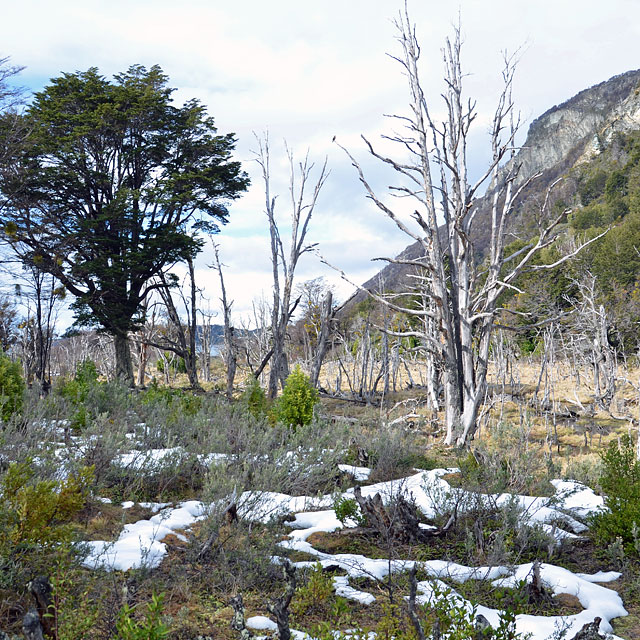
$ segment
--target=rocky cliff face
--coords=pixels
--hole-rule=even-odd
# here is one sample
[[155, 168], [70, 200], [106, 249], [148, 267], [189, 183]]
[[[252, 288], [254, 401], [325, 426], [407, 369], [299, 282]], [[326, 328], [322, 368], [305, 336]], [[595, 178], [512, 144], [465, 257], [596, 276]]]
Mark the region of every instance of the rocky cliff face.
[[538, 172], [552, 172], [554, 179], [567, 169], [579, 162], [588, 159], [599, 152], [614, 132], [640, 128], [640, 70], [635, 70], [614, 77], [604, 82], [582, 91], [561, 105], [551, 108], [531, 124], [526, 140], [515, 161], [522, 164], [520, 175], [521, 180]]
[[[515, 157], [514, 162], [521, 165], [519, 176], [520, 182], [537, 173], [542, 174], [524, 193], [518, 211], [514, 217], [514, 225], [527, 209], [527, 203], [540, 198], [549, 185], [579, 164], [592, 158], [604, 148], [615, 133], [640, 129], [640, 69], [622, 74], [582, 91], [562, 104], [551, 108], [535, 120], [530, 126], [524, 145]], [[410, 281], [409, 268], [401, 265], [390, 264], [362, 286], [372, 291], [387, 290], [403, 290]], [[476, 217], [475, 231], [476, 255], [481, 255], [488, 242], [489, 225], [485, 224], [489, 201], [488, 196], [478, 201], [479, 213]], [[414, 259], [420, 256], [420, 243], [414, 243], [406, 248], [399, 257], [406, 259]], [[342, 306], [346, 311], [367, 297], [363, 292], [358, 292]]]

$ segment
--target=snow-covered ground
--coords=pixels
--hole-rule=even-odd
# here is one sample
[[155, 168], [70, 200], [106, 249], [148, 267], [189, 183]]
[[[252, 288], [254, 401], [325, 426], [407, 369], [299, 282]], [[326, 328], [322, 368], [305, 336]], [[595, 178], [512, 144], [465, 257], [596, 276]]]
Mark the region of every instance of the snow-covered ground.
[[[399, 494], [410, 495], [428, 520], [456, 501], [461, 510], [474, 501], [486, 501], [496, 505], [516, 504], [521, 512], [521, 522], [540, 525], [559, 540], [566, 537], [577, 537], [585, 531], [584, 517], [604, 508], [603, 500], [587, 487], [571, 481], [552, 481], [556, 491], [552, 497], [472, 494], [452, 487], [444, 478], [452, 468], [418, 472], [406, 478], [362, 487], [362, 496], [372, 496], [379, 492], [385, 501]], [[343, 528], [332, 507], [335, 496], [305, 497], [269, 492], [243, 493], [238, 502], [241, 517], [265, 522], [276, 516], [291, 515], [289, 537], [281, 543], [284, 548], [304, 552], [314, 557], [313, 561], [295, 563], [300, 567], [314, 565], [339, 567], [346, 575], [333, 577], [334, 588], [337, 594], [367, 605], [375, 601], [375, 595], [357, 589], [350, 585], [349, 580], [360, 576], [382, 581], [391, 572], [408, 571], [415, 561], [374, 559], [358, 554], [328, 554], [316, 550], [308, 539], [315, 532], [331, 532]], [[600, 584], [617, 579], [620, 574], [613, 572], [592, 575], [576, 574], [557, 566], [542, 563], [540, 573], [544, 584], [555, 594], [569, 594], [576, 597], [584, 609], [580, 613], [569, 616], [545, 616], [517, 615], [516, 631], [530, 634], [531, 640], [548, 640], [560, 628], [567, 628], [566, 637], [571, 638], [586, 623], [598, 616], [602, 619], [600, 630], [606, 634], [612, 631], [610, 620], [627, 614], [618, 593]], [[173, 507], [157, 506], [158, 512], [152, 518], [125, 526], [116, 542], [96, 541], [89, 543], [90, 552], [85, 561], [87, 567], [125, 570], [139, 566], [157, 567], [168, 550], [162, 540], [170, 533], [179, 536], [195, 522], [205, 517], [209, 506], [197, 501], [188, 501]], [[442, 596], [443, 578], [460, 583], [470, 579], [490, 580], [495, 586], [512, 586], [521, 581], [532, 580], [532, 564], [509, 567], [470, 567], [444, 561], [426, 561], [417, 564], [431, 579], [418, 583], [418, 601], [423, 602]], [[248, 619], [247, 624], [255, 629], [272, 630], [275, 623], [262, 616]], [[497, 626], [501, 612], [481, 605], [475, 611], [485, 616], [492, 625]], [[345, 466], [341, 469], [361, 482], [368, 478], [368, 469]], [[472, 605], [447, 586], [447, 596], [472, 611]], [[157, 463], [171, 455], [153, 452], [150, 457]], [[351, 488], [342, 497], [354, 496]], [[296, 636], [301, 639], [305, 635], [297, 631]]]

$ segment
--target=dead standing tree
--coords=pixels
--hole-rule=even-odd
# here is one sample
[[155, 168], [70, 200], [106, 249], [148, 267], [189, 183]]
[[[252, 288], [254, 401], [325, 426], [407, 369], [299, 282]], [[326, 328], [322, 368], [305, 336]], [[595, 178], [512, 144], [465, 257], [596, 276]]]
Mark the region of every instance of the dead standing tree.
[[[404, 233], [421, 244], [422, 257], [411, 262], [426, 274], [427, 295], [433, 300], [433, 307], [415, 310], [387, 302], [390, 308], [415, 316], [432, 319], [436, 330], [435, 336], [411, 331], [399, 335], [416, 336], [433, 351], [442, 369], [447, 444], [465, 445], [475, 434], [480, 405], [485, 395], [489, 348], [495, 317], [501, 310], [498, 304], [499, 297], [506, 289], [515, 289], [515, 281], [525, 269], [553, 268], [573, 256], [579, 249], [551, 265], [530, 265], [531, 259], [541, 250], [554, 242], [556, 228], [568, 211], [551, 216], [550, 189], [542, 206], [537, 238], [506, 258], [504, 251], [508, 223], [520, 194], [535, 176], [520, 179], [514, 142], [519, 123], [512, 100], [512, 85], [516, 62], [514, 57], [504, 57], [503, 84], [490, 130], [492, 157], [485, 171], [475, 183], [471, 184], [467, 166], [467, 151], [470, 128], [477, 115], [475, 103], [464, 97], [460, 29], [455, 27], [453, 38], [447, 39], [443, 52], [445, 68], [443, 97], [446, 114], [443, 123], [436, 123], [421, 84], [419, 72], [420, 47], [406, 7], [396, 22], [402, 54], [394, 58], [401, 64], [408, 80], [410, 93], [410, 116], [392, 116], [404, 124], [407, 133], [388, 136], [388, 140], [398, 143], [406, 155], [399, 159], [382, 156], [363, 135], [369, 153], [398, 173], [400, 184], [390, 189], [394, 195], [413, 199], [415, 206], [412, 216], [419, 227], [411, 228], [374, 191], [365, 177], [361, 166], [345, 148], [369, 197]], [[491, 229], [486, 265], [480, 270], [475, 257], [472, 226], [478, 211], [476, 196], [490, 178], [491, 182], [491, 204], [488, 223]]]
[[229, 302], [227, 298], [222, 268], [222, 264], [219, 257], [219, 246], [213, 242], [214, 255], [215, 261], [212, 266], [218, 272], [221, 288], [221, 301], [223, 309], [224, 329], [224, 356], [226, 372], [226, 396], [231, 401], [233, 394], [233, 388], [237, 365], [237, 355], [238, 349], [237, 342], [235, 338], [235, 329], [232, 325], [231, 320], [231, 309], [233, 301]]
[[321, 168], [318, 175], [311, 187], [311, 194], [306, 194], [313, 177], [314, 163], [309, 161], [308, 152], [302, 162], [295, 164], [292, 152], [287, 148], [290, 174], [289, 189], [291, 204], [291, 234], [288, 260], [285, 254], [285, 250], [276, 218], [276, 196], [271, 196], [271, 176], [269, 138], [265, 135], [264, 139], [258, 138], [258, 149], [256, 159], [261, 168], [265, 187], [266, 213], [269, 225], [273, 276], [273, 305], [271, 311], [271, 326], [272, 348], [268, 390], [269, 397], [273, 398], [277, 395], [278, 385], [283, 386], [288, 374], [288, 364], [285, 348], [286, 331], [291, 317], [299, 301], [291, 301], [296, 267], [301, 256], [313, 249], [314, 245], [305, 244], [309, 223], [322, 188], [328, 176], [326, 159]]
[[[190, 255], [186, 260], [188, 271], [188, 286], [177, 286], [177, 279], [175, 275], [165, 271], [161, 272], [153, 286], [157, 291], [167, 316], [169, 331], [164, 335], [143, 337], [145, 344], [161, 350], [168, 351], [183, 359], [190, 386], [194, 389], [199, 389], [196, 342], [197, 328], [197, 298], [198, 290], [195, 279], [195, 269], [193, 259]], [[181, 305], [185, 313], [185, 321], [181, 318], [178, 305]], [[174, 298], [172, 290], [177, 290], [178, 296], [178, 303]], [[186, 295], [184, 289], [189, 290]]]

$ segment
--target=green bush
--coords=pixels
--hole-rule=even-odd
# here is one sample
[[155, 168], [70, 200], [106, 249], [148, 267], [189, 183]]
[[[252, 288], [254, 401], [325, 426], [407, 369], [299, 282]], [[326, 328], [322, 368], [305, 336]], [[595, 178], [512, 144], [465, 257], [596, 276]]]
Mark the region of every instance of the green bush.
[[5, 423], [13, 414], [21, 413], [23, 402], [23, 397], [25, 386], [21, 373], [19, 363], [13, 361], [6, 355], [0, 352], [0, 416]]
[[629, 548], [633, 548], [634, 536], [634, 531], [640, 524], [640, 461], [636, 459], [636, 454], [634, 444], [630, 435], [626, 434], [621, 438], [620, 443], [611, 443], [602, 456], [603, 466], [603, 472], [600, 481], [600, 485], [605, 495], [604, 501], [608, 511], [595, 515], [592, 530], [599, 543], [606, 544], [615, 541], [619, 536]]
[[59, 391], [61, 395], [75, 405], [80, 405], [84, 403], [92, 388], [97, 384], [98, 376], [97, 368], [94, 362], [90, 359], [86, 359], [77, 365], [76, 371], [72, 380], [68, 380], [60, 387]]
[[293, 428], [311, 423], [313, 415], [313, 409], [318, 400], [318, 392], [311, 384], [309, 379], [302, 371], [298, 365], [288, 377], [282, 394], [275, 406], [275, 416], [277, 421]]
[[150, 414], [155, 410], [160, 412], [163, 416], [163, 421], [168, 425], [175, 425], [185, 418], [192, 418], [198, 414], [202, 408], [203, 404], [202, 398], [195, 394], [181, 390], [168, 387], [160, 386], [154, 381], [142, 395], [142, 403], [146, 409], [145, 413]]
[[117, 629], [119, 636], [123, 640], [160, 640], [169, 634], [169, 628], [162, 620], [162, 616], [164, 608], [164, 594], [157, 595], [153, 593], [151, 602], [147, 603], [147, 609], [144, 620], [140, 621], [134, 620], [133, 616], [135, 608], [125, 604], [120, 612], [117, 625]]
[[71, 518], [85, 506], [93, 480], [93, 468], [84, 466], [75, 474], [69, 475], [64, 481], [45, 480], [35, 481], [30, 461], [22, 463], [12, 463], [0, 483], [0, 516], [3, 522], [0, 528], [0, 546], [28, 544], [46, 545], [69, 541], [71, 533], [69, 525]]
[[45, 480], [36, 480], [31, 461], [11, 464], [0, 482], [0, 589], [10, 589], [20, 593], [25, 589], [29, 579], [38, 574], [49, 575], [52, 567], [66, 565], [76, 562], [82, 553], [81, 547], [74, 546], [74, 526], [72, 520], [85, 506], [93, 480], [93, 468], [83, 467], [63, 481]]
[[241, 402], [245, 404], [252, 415], [257, 419], [264, 417], [267, 413], [269, 404], [265, 393], [258, 381], [254, 376], [250, 376], [245, 389], [241, 397]]
[[332, 578], [324, 572], [321, 564], [317, 563], [314, 567], [308, 574], [306, 583], [296, 589], [294, 600], [291, 604], [291, 611], [297, 619], [303, 619], [313, 613], [324, 612], [329, 600], [333, 598], [334, 592]]
[[351, 519], [358, 524], [364, 524], [364, 518], [360, 512], [359, 507], [355, 499], [337, 495], [334, 501], [333, 506], [336, 517], [344, 526], [346, 523], [347, 519]]

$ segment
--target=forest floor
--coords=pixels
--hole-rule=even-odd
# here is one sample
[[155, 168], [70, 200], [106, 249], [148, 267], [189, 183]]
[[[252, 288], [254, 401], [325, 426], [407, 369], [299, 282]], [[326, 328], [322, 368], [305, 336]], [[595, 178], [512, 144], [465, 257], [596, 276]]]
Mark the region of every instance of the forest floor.
[[[374, 631], [378, 636], [412, 639], [417, 637], [406, 608], [410, 568], [416, 567], [418, 613], [427, 634], [437, 618], [444, 629], [453, 610], [462, 626], [481, 613], [496, 628], [505, 610], [519, 633], [532, 633], [532, 640], [571, 637], [596, 615], [604, 619], [601, 628], [627, 640], [640, 637], [640, 561], [631, 545], [598, 542], [589, 528], [591, 514], [601, 508], [598, 482], [602, 471], [601, 452], [635, 428], [631, 417], [638, 410], [633, 386], [621, 390], [614, 415], [575, 408], [588, 406], [589, 390], [572, 393], [571, 372], [547, 388], [556, 412], [540, 411], [533, 400], [539, 368], [501, 385], [469, 452], [443, 447], [440, 421], [428, 411], [419, 387], [392, 394], [384, 408], [324, 397], [318, 410], [319, 425], [289, 440], [267, 445], [250, 440], [258, 422], [241, 429], [236, 415], [209, 392], [194, 411], [186, 393], [162, 406], [154, 395], [147, 404], [133, 405], [110, 417], [108, 406], [86, 431], [44, 419], [18, 457], [15, 442], [29, 439], [25, 434], [0, 440], [1, 455], [50, 469], [92, 462], [96, 472], [95, 490], [71, 521], [75, 539], [89, 544], [68, 554], [49, 552], [56, 564], [45, 564], [46, 557], [6, 555], [0, 585], [0, 629], [19, 635], [22, 617], [33, 603], [23, 582], [44, 571], [53, 583], [55, 634], [58, 639], [132, 637], [145, 626], [166, 625], [166, 638], [237, 638], [230, 598], [242, 594], [248, 626], [257, 634], [275, 634], [274, 617], [269, 607], [286, 589], [279, 557], [298, 564], [297, 588], [289, 609], [292, 630], [318, 638], [359, 637]], [[413, 502], [423, 532], [434, 526], [439, 535], [402, 540], [360, 521], [354, 499], [356, 485], [365, 498], [380, 494], [393, 520], [393, 507], [401, 497]], [[535, 594], [525, 586], [535, 579], [534, 563], [539, 563], [544, 592]], [[554, 479], [579, 481], [585, 485], [551, 484]], [[312, 468], [322, 474], [322, 482], [307, 478]], [[154, 420], [163, 422], [162, 430], [149, 429]], [[454, 512], [455, 526], [442, 531]], [[201, 440], [202, 429], [210, 429], [209, 440]], [[110, 429], [120, 433], [116, 447]], [[161, 595], [161, 604], [154, 608], [154, 596]], [[223, 422], [224, 434], [213, 434]]]

